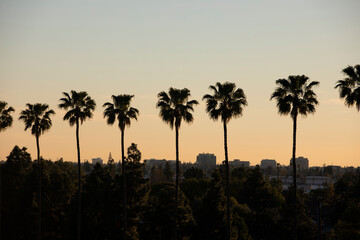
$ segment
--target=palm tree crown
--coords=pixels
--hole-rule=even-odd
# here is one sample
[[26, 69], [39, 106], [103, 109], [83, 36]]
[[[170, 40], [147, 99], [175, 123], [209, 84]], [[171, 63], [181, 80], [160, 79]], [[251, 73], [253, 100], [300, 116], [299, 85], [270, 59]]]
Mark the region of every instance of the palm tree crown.
[[340, 98], [345, 99], [345, 104], [349, 107], [355, 104], [358, 111], [360, 111], [360, 65], [355, 65], [354, 67], [350, 66], [346, 67], [342, 72], [346, 75], [346, 78], [342, 80], [337, 81], [337, 86], [336, 84], [335, 88], [339, 88], [339, 94]]
[[124, 130], [126, 126], [130, 126], [131, 124], [131, 119], [133, 119], [137, 120], [139, 113], [138, 109], [134, 108], [130, 106], [132, 98], [135, 96], [133, 95], [122, 94], [117, 96], [113, 95], [112, 96], [113, 103], [107, 102], [102, 106], [105, 107], [104, 114], [104, 118], [107, 117], [107, 124], [112, 125], [113, 125], [116, 119], [118, 120], [118, 124], [119, 128], [123, 131]]
[[7, 108], [7, 102], [3, 101], [0, 101], [0, 132], [4, 130], [8, 127], [12, 127], [11, 126], [13, 122], [13, 119], [11, 115], [9, 114], [14, 111], [16, 111], [11, 106]]
[[276, 98], [277, 103], [278, 111], [280, 115], [285, 115], [290, 114], [293, 119], [300, 114], [306, 117], [308, 113], [313, 113], [316, 111], [315, 106], [318, 105], [318, 100], [316, 99], [316, 95], [312, 89], [313, 86], [319, 85], [319, 82], [315, 81], [308, 83], [309, 77], [302, 75], [298, 75], [294, 76], [289, 76], [288, 79], [279, 79], [275, 82], [278, 86], [275, 90], [270, 99]]
[[87, 118], [92, 118], [96, 105], [95, 101], [84, 91], [78, 92], [71, 90], [70, 94], [63, 92], [64, 98], [61, 97], [59, 107], [66, 110], [71, 109], [64, 115], [63, 119], [69, 121], [70, 126], [76, 125], [76, 140], [77, 144], [78, 166], [78, 208], [77, 231], [77, 239], [81, 240], [81, 191], [82, 193], [81, 186], [81, 163], [80, 151], [79, 128], [79, 123], [83, 123]]
[[243, 112], [243, 107], [247, 105], [246, 96], [241, 88], [236, 88], [235, 83], [226, 82], [222, 84], [218, 81], [215, 86], [211, 85], [209, 89], [213, 90], [214, 94], [210, 95], [208, 94], [204, 95], [203, 100], [206, 100], [206, 110], [209, 114], [210, 118], [216, 120], [221, 116], [221, 121], [227, 123], [232, 118], [236, 118], [241, 116]]
[[163, 91], [158, 94], [159, 99], [156, 105], [157, 108], [160, 108], [160, 112], [159, 114], [162, 119], [165, 123], [169, 124], [173, 130], [174, 126], [178, 129], [180, 128], [182, 119], [183, 121], [190, 123], [193, 121], [193, 116], [191, 112], [194, 111], [193, 106], [198, 104], [198, 101], [194, 100], [189, 100], [190, 95], [190, 91], [186, 88], [182, 89], [170, 88], [168, 93]]
[[225, 156], [226, 178], [226, 194], [227, 196], [226, 219], [227, 239], [230, 240], [231, 236], [230, 209], [230, 178], [228, 158], [227, 135], [227, 124], [231, 118], [236, 118], [241, 116], [243, 112], [243, 108], [247, 105], [246, 96], [241, 88], [236, 88], [235, 83], [226, 82], [223, 84], [218, 82], [214, 85], [210, 85], [209, 89], [213, 91], [213, 95], [207, 94], [203, 96], [203, 100], [206, 100], [206, 109], [211, 119], [216, 120], [220, 117], [223, 124], [224, 132], [224, 146]]
[[65, 97], [60, 99], [60, 102], [59, 107], [64, 109], [66, 110], [71, 109], [64, 115], [63, 120], [68, 120], [70, 124], [70, 126], [73, 126], [79, 120], [81, 124], [82, 123], [88, 118], [92, 118], [96, 105], [95, 101], [84, 91], [78, 92], [71, 90], [70, 94], [63, 92], [63, 94]]
[[30, 128], [31, 128], [31, 133], [36, 136], [39, 136], [51, 128], [52, 124], [52, 120], [51, 120], [50, 116], [55, 113], [52, 109], [48, 110], [49, 106], [46, 104], [37, 103], [33, 105], [33, 104], [26, 103], [27, 109], [21, 111], [20, 115], [19, 120], [23, 120], [25, 124], [25, 131]]

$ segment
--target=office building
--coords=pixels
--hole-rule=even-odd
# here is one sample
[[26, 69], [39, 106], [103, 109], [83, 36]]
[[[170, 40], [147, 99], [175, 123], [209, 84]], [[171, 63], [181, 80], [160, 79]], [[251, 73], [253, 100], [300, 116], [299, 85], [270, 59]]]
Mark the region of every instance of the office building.
[[261, 165], [260, 165], [262, 169], [272, 168], [275, 169], [276, 167], [276, 161], [271, 159], [264, 159], [261, 161]]
[[[298, 157], [297, 159], [296, 157], [296, 166], [298, 169], [298, 171], [308, 170], [309, 168], [309, 160], [306, 158], [302, 157]], [[292, 158], [290, 161], [290, 165], [292, 166]]]
[[212, 169], [216, 167], [216, 156], [213, 154], [206, 153], [202, 153], [197, 156], [197, 160], [196, 163], [198, 166], [200, 168], [204, 170]]

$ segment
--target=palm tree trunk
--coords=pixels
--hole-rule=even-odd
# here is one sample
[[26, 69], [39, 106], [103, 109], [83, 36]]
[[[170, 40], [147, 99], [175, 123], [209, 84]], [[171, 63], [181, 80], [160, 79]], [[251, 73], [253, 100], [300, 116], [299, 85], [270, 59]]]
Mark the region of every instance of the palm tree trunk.
[[318, 203], [318, 228], [319, 240], [322, 240], [322, 236], [321, 221], [321, 200], [319, 196]]
[[78, 204], [77, 223], [77, 239], [80, 240], [81, 240], [81, 209], [82, 203], [81, 199], [82, 199], [81, 195], [82, 190], [81, 185], [81, 162], [80, 153], [79, 134], [79, 120], [77, 120], [76, 123], [76, 134], [77, 148], [78, 166]]
[[124, 144], [124, 132], [125, 128], [121, 129], [121, 143], [122, 161], [122, 166], [123, 184], [123, 215], [124, 231], [124, 235], [123, 239], [125, 240], [127, 236], [127, 210], [126, 185], [126, 178], [125, 163]]
[[2, 167], [0, 164], [0, 239], [3, 239], [2, 232], [3, 232], [2, 229], [2, 218], [3, 214], [2, 211], [3, 213], [2, 197], [3, 196], [2, 189]]
[[37, 162], [38, 168], [38, 209], [38, 228], [37, 239], [40, 240], [41, 240], [42, 224], [42, 176], [40, 160], [40, 151], [39, 140], [39, 136], [40, 135], [36, 134], [36, 135], [37, 155], [38, 163]]
[[177, 126], [176, 127], [176, 164], [175, 189], [175, 202], [174, 221], [173, 239], [176, 240], [177, 240], [177, 224], [178, 206], [178, 195], [179, 189], [178, 191], [179, 185], [179, 130]]
[[296, 113], [293, 119], [293, 149], [292, 153], [293, 175], [293, 182], [294, 188], [293, 192], [294, 196], [294, 223], [293, 236], [294, 240], [298, 239], [297, 238], [297, 216], [296, 197], [297, 190], [296, 179], [296, 161], [295, 157], [296, 153], [296, 139], [297, 121], [297, 115]]
[[230, 192], [229, 173], [229, 168], [228, 157], [227, 138], [227, 128], [225, 120], [223, 123], [224, 131], [224, 143], [225, 157], [226, 175], [226, 184], [227, 202], [227, 209], [226, 213], [227, 221], [226, 225], [227, 235], [227, 239], [230, 240], [231, 233], [230, 222]]

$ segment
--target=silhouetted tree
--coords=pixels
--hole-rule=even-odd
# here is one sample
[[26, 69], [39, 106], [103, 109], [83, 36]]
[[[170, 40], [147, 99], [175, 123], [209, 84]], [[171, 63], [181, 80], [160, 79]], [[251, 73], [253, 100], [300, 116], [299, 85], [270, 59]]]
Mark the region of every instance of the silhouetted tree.
[[[297, 75], [295, 76], [290, 76], [286, 79], [279, 79], [276, 81], [277, 87], [271, 96], [270, 100], [274, 98], [277, 102], [278, 111], [280, 115], [286, 115], [290, 114], [293, 121], [293, 141], [292, 160], [293, 170], [294, 198], [295, 198], [297, 189], [296, 182], [296, 140], [297, 120], [298, 114], [306, 116], [310, 113], [313, 114], [316, 110], [315, 106], [318, 105], [318, 101], [315, 92], [311, 89], [315, 86], [319, 85], [319, 82], [315, 81], [309, 82], [309, 77], [302, 75]], [[296, 239], [296, 226], [297, 222], [296, 211], [296, 204], [294, 204], [294, 239]]]
[[15, 111], [13, 107], [10, 107], [12, 106], [7, 107], [7, 102], [4, 101], [0, 101], [0, 132], [5, 130], [7, 128], [12, 126], [13, 120], [12, 115], [11, 117], [11, 112]]
[[347, 77], [342, 80], [338, 80], [336, 86], [334, 87], [339, 89], [339, 96], [340, 98], [345, 100], [345, 105], [349, 107], [355, 105], [358, 111], [360, 111], [360, 65], [356, 65], [353, 67], [354, 66], [349, 66], [343, 69], [342, 72]]
[[47, 160], [41, 162], [42, 166], [43, 200], [43, 239], [75, 239], [75, 234], [70, 234], [68, 230], [69, 228], [73, 229], [74, 224], [70, 225], [70, 218], [71, 202], [75, 195], [76, 197], [77, 188], [76, 183], [77, 175], [76, 166], [71, 162], [66, 162], [59, 160], [54, 162]]
[[197, 218], [199, 232], [199, 236], [197, 236], [197, 239], [226, 239], [227, 235], [227, 230], [226, 221], [227, 215], [226, 198], [222, 180], [218, 169], [215, 169], [213, 173], [209, 190], [204, 197], [202, 201], [203, 202], [198, 219]]
[[[173, 183], [164, 182], [166, 183], [155, 184], [151, 186], [151, 190], [148, 202], [148, 209], [145, 213], [142, 234], [140, 239], [144, 240], [156, 239], [161, 240], [167, 240], [173, 238], [173, 230], [174, 214], [168, 209], [174, 209], [175, 205], [174, 196], [175, 187]], [[179, 189], [178, 199], [177, 234], [178, 239], [184, 240], [187, 239], [191, 239], [196, 224], [192, 214], [192, 211], [188, 200]]]
[[137, 120], [139, 113], [138, 109], [131, 107], [131, 101], [134, 95], [128, 95], [124, 94], [119, 96], [112, 95], [113, 103], [107, 102], [102, 106], [105, 107], [103, 116], [106, 118], [108, 125], [113, 125], [117, 119], [118, 123], [118, 126], [121, 132], [121, 136], [122, 166], [123, 190], [123, 200], [124, 234], [124, 239], [126, 239], [127, 227], [127, 220], [126, 205], [127, 207], [126, 198], [126, 168], [125, 164], [124, 143], [124, 137], [125, 127], [131, 125], [131, 120], [133, 119]]
[[39, 140], [40, 136], [50, 129], [52, 125], [52, 122], [50, 116], [56, 113], [51, 109], [49, 111], [49, 107], [47, 104], [43, 104], [37, 103], [33, 105], [28, 103], [26, 103], [27, 109], [21, 111], [19, 119], [20, 120], [24, 121], [25, 125], [25, 131], [31, 127], [31, 134], [35, 135], [37, 148], [38, 182], [38, 204], [39, 208], [38, 217], [38, 234], [37, 238], [40, 240], [41, 238], [41, 226], [42, 222], [41, 220], [42, 212], [41, 214], [42, 209], [41, 202], [42, 195], [41, 191], [42, 185], [41, 178], [42, 180], [41, 174], [41, 170], [40, 147]]
[[63, 92], [64, 97], [60, 99], [59, 107], [65, 110], [70, 110], [64, 115], [63, 120], [65, 121], [69, 121], [70, 126], [76, 125], [76, 137], [77, 147], [78, 169], [78, 206], [77, 229], [77, 239], [80, 240], [81, 238], [81, 173], [80, 175], [81, 167], [80, 149], [79, 136], [79, 125], [83, 123], [87, 118], [92, 118], [96, 105], [95, 101], [84, 91], [78, 92], [71, 90], [70, 94], [65, 92]]
[[170, 165], [168, 161], [166, 161], [165, 168], [163, 171], [164, 174], [166, 178], [166, 181], [170, 182], [174, 182], [173, 181], [174, 172], [171, 169]]
[[30, 155], [25, 147], [20, 148], [16, 145], [7, 157], [7, 161], [3, 164], [0, 164], [1, 171], [2, 173], [1, 178], [3, 190], [2, 193], [3, 202], [0, 206], [1, 215], [3, 216], [3, 220], [1, 224], [2, 230], [0, 237], [2, 239], [14, 240], [21, 239], [32, 239], [36, 238], [36, 213], [39, 211], [36, 208], [36, 202], [33, 201], [33, 192], [36, 192], [36, 178], [33, 174], [33, 167]]
[[348, 239], [359, 240], [360, 238], [360, 218], [359, 220], [360, 212], [360, 203], [356, 204], [358, 205], [353, 205], [346, 209], [341, 218], [338, 222], [335, 227], [335, 233], [336, 239], [344, 240]]
[[128, 219], [128, 230], [127, 235], [128, 239], [135, 240], [139, 240], [139, 229], [140, 223], [143, 218], [144, 213], [150, 190], [150, 186], [148, 180], [144, 179], [143, 170], [144, 164], [140, 163], [141, 157], [141, 153], [137, 147], [137, 144], [132, 143], [127, 152], [128, 156], [126, 160], [127, 174], [126, 172], [127, 192], [128, 201], [127, 199]]
[[193, 178], [202, 179], [204, 178], [204, 174], [202, 169], [194, 167], [193, 167], [189, 168], [189, 169], [185, 171], [183, 175], [185, 179]]
[[189, 100], [190, 96], [190, 91], [186, 88], [182, 89], [170, 88], [168, 93], [163, 91], [158, 94], [158, 101], [156, 107], [160, 109], [160, 115], [161, 119], [166, 123], [170, 125], [172, 130], [175, 126], [176, 136], [176, 151], [175, 190], [175, 213], [174, 222], [175, 220], [174, 229], [174, 234], [173, 239], [177, 239], [177, 232], [176, 228], [177, 224], [177, 218], [178, 206], [177, 204], [178, 200], [179, 178], [179, 131], [181, 124], [182, 120], [188, 123], [193, 122], [193, 116], [191, 112], [194, 111], [193, 106], [199, 103], [195, 100]]
[[206, 100], [206, 111], [211, 119], [216, 120], [220, 118], [223, 124], [224, 134], [225, 165], [226, 167], [226, 177], [227, 209], [227, 239], [230, 239], [231, 234], [230, 221], [230, 178], [228, 158], [227, 135], [227, 124], [232, 118], [236, 118], [241, 116], [243, 112], [243, 108], [247, 105], [246, 96], [241, 88], [236, 88], [235, 83], [226, 82], [223, 84], [218, 82], [214, 85], [216, 86], [212, 85], [208, 88], [213, 91], [213, 95], [207, 94], [203, 96], [203, 100]]
[[100, 240], [105, 239], [118, 239], [121, 232], [118, 226], [121, 225], [121, 216], [119, 216], [118, 212], [121, 208], [121, 200], [117, 198], [120, 182], [115, 180], [114, 176], [111, 176], [111, 172], [108, 166], [97, 163], [91, 172], [86, 176], [86, 180], [84, 184], [84, 202], [84, 224], [84, 228], [87, 231], [83, 231], [83, 238], [88, 239]]
[[281, 211], [281, 217], [279, 221], [278, 226], [280, 226], [279, 230], [276, 231], [278, 235], [276, 239], [281, 239], [288, 240], [292, 232], [294, 235], [291, 225], [295, 222], [293, 216], [294, 205], [296, 204], [297, 218], [296, 220], [297, 224], [297, 230], [296, 235], [298, 239], [303, 239], [314, 240], [318, 239], [317, 229], [316, 225], [309, 215], [308, 210], [305, 204], [308, 200], [308, 195], [302, 190], [298, 190], [295, 199], [293, 194], [294, 190], [293, 191], [294, 186], [292, 185], [285, 191], [283, 191], [283, 195], [286, 201]]
[[283, 197], [276, 187], [273, 187], [267, 179], [265, 179], [263, 175], [259, 166], [256, 166], [255, 168], [249, 171], [248, 176], [246, 180], [243, 185], [242, 194], [244, 201], [249, 207], [251, 210], [251, 214], [249, 214], [248, 223], [252, 237], [255, 239], [278, 239], [278, 234], [280, 230], [277, 229], [278, 221], [280, 217], [280, 211], [282, 207], [285, 202]]

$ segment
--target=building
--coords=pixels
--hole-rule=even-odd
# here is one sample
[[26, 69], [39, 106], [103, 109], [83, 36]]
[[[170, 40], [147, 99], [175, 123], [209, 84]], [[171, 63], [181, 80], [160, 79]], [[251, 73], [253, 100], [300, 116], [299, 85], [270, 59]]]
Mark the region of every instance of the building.
[[95, 165], [96, 163], [103, 164], [103, 162], [102, 158], [98, 157], [99, 158], [92, 158], [92, 164]]
[[[298, 157], [297, 159], [296, 157], [296, 166], [298, 169], [298, 171], [308, 170], [309, 168], [309, 160], [306, 158], [302, 157]], [[290, 161], [290, 165], [292, 166], [292, 158]]]
[[261, 159], [261, 163], [260, 167], [263, 169], [271, 168], [276, 169], [277, 164], [276, 161], [277, 160], [267, 159], [263, 159], [262, 161]]
[[238, 159], [234, 159], [233, 161], [229, 161], [229, 165], [235, 167], [248, 167], [250, 166], [250, 162], [248, 161], [241, 161]]
[[196, 163], [200, 169], [207, 170], [212, 169], [216, 167], [216, 156], [213, 154], [206, 153], [202, 153], [197, 156], [197, 160]]

